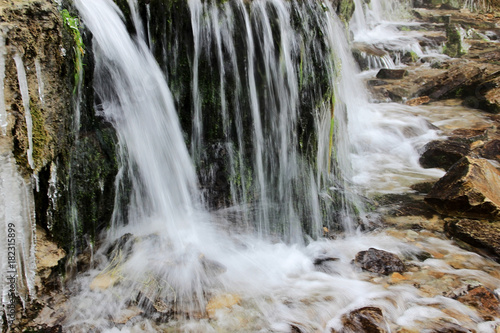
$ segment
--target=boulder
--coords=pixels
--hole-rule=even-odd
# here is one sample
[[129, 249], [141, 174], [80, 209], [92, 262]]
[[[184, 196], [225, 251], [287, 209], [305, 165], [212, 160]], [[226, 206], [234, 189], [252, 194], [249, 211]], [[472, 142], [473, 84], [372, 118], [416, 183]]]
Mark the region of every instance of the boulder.
[[474, 220], [465, 219], [463, 220], [449, 221], [445, 223], [444, 230], [449, 236], [464, 242], [480, 249], [485, 250], [490, 254], [496, 257], [498, 262], [500, 259], [500, 223], [491, 223]]
[[332, 333], [384, 333], [389, 331], [385, 322], [383, 314], [380, 308], [370, 306], [357, 309], [342, 317], [342, 322], [343, 326], [342, 330], [338, 331], [332, 329]]
[[452, 140], [448, 140], [444, 141], [440, 140], [430, 141], [424, 148], [424, 151], [419, 160], [420, 164], [425, 168], [440, 168], [447, 170], [462, 158], [470, 153], [469, 145], [463, 142]]
[[398, 256], [392, 253], [383, 250], [379, 250], [374, 248], [370, 248], [369, 250], [359, 252], [356, 256], [354, 262], [363, 269], [372, 272], [381, 274], [388, 275], [395, 272], [403, 272], [405, 268], [404, 264]]
[[470, 290], [466, 295], [457, 298], [457, 300], [467, 305], [475, 308], [486, 321], [494, 320], [500, 316], [500, 302], [498, 298], [494, 293], [483, 286], [479, 286]]
[[401, 79], [405, 76], [408, 75], [408, 71], [403, 69], [391, 69], [383, 68], [381, 69], [380, 69], [376, 76], [376, 78], [381, 79]]
[[464, 157], [452, 166], [445, 175], [434, 186], [424, 200], [439, 213], [450, 216], [477, 218], [496, 218], [500, 217], [500, 171], [495, 168], [488, 160], [468, 157]]

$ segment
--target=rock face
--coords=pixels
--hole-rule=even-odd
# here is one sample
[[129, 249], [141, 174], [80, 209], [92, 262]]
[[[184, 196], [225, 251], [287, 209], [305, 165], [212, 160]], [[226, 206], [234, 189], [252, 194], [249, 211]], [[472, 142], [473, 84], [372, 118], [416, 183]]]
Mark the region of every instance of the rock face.
[[447, 170], [454, 164], [462, 158], [470, 153], [469, 145], [463, 142], [447, 140], [447, 141], [436, 140], [429, 143], [424, 147], [424, 151], [419, 160], [420, 164], [425, 168], [440, 168]]
[[474, 220], [463, 219], [465, 220], [451, 221], [447, 222], [444, 228], [447, 234], [452, 237], [460, 240], [480, 249], [485, 250], [490, 254], [496, 257], [497, 261], [500, 261], [500, 223], [491, 223]]
[[400, 260], [398, 256], [392, 253], [386, 251], [380, 250], [373, 248], [368, 249], [370, 250], [359, 252], [356, 256], [354, 262], [359, 266], [365, 270], [372, 272], [381, 274], [388, 275], [394, 272], [403, 272], [405, 269], [404, 263]]
[[[348, 314], [343, 316], [342, 319], [343, 328], [338, 333], [383, 333], [388, 332], [386, 323], [385, 323], [382, 311], [380, 308], [374, 307], [364, 307], [353, 311]], [[336, 330], [332, 330], [332, 333], [337, 333]]]
[[476, 159], [469, 157], [464, 157], [449, 169], [447, 174], [436, 183], [425, 199], [428, 204], [439, 213], [450, 216], [477, 218], [498, 218], [500, 215], [500, 193], [498, 189], [500, 185], [500, 172], [489, 161], [482, 159]]

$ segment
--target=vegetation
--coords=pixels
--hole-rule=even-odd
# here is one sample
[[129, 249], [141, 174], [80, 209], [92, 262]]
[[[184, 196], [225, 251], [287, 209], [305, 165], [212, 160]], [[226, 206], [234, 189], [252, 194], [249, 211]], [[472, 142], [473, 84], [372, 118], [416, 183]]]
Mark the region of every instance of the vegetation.
[[64, 25], [69, 31], [72, 34], [75, 44], [73, 48], [74, 52], [74, 88], [73, 93], [75, 93], [80, 81], [83, 77], [83, 57], [85, 53], [85, 48], [81, 34], [79, 29], [80, 23], [78, 17], [71, 16], [67, 9], [63, 9], [61, 13], [63, 20]]

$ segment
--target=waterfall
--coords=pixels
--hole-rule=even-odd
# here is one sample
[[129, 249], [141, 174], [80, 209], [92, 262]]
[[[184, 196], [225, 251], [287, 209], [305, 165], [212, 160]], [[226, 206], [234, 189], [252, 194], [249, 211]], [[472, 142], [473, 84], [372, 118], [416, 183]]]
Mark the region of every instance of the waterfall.
[[[119, 7], [110, 0], [75, 0], [75, 4], [86, 27], [93, 35], [95, 111], [115, 127], [118, 138], [117, 158], [121, 166], [115, 179], [116, 199], [110, 228], [104, 232], [92, 268], [85, 276], [79, 276], [72, 285], [71, 314], [64, 323], [69, 330], [117, 332], [121, 316], [135, 310], [139, 319], [122, 330], [157, 331], [175, 328], [183, 331], [204, 332], [217, 331], [260, 330], [290, 331], [296, 322], [311, 331], [338, 329], [342, 315], [361, 305], [375, 303], [399, 317], [405, 304], [420, 305], [411, 292], [382, 287], [358, 279], [359, 272], [349, 264], [356, 252], [374, 246], [399, 253], [418, 251], [399, 244], [389, 237], [364, 236], [358, 231], [368, 219], [363, 205], [364, 185], [385, 166], [382, 156], [397, 165], [410, 155], [413, 163], [417, 146], [434, 135], [424, 120], [392, 121], [381, 117], [382, 110], [370, 104], [350, 52], [344, 29], [329, 2], [268, 0], [248, 2], [234, 0], [221, 3], [193, 0], [175, 10], [176, 17], [183, 17], [183, 24], [161, 16], [161, 24], [155, 24], [155, 2], [149, 2], [144, 16], [134, 0], [127, 1], [136, 33], [131, 36]], [[212, 204], [202, 184], [219, 181], [222, 173], [229, 189], [220, 191], [222, 207]], [[331, 275], [317, 270], [317, 258], [339, 263]], [[219, 302], [232, 302], [233, 312], [211, 311]], [[344, 237], [333, 243], [321, 238], [324, 233], [336, 232]], [[395, 142], [409, 150], [406, 155], [387, 149]], [[404, 128], [410, 126], [414, 135], [406, 138]], [[394, 132], [384, 134], [393, 125]]]

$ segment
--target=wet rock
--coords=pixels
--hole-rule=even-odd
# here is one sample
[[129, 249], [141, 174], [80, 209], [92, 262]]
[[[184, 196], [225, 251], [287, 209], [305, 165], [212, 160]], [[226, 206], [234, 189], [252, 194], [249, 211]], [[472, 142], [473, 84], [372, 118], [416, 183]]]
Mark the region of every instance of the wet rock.
[[500, 259], [500, 225], [498, 222], [494, 223], [484, 222], [476, 220], [472, 220], [464, 219], [466, 220], [450, 221], [446, 222], [444, 229], [447, 234], [452, 237], [458, 239], [479, 249], [485, 250], [490, 254], [496, 257], [498, 262]]
[[405, 268], [404, 264], [398, 256], [392, 253], [383, 250], [379, 250], [374, 248], [370, 248], [369, 250], [359, 252], [356, 256], [354, 262], [363, 269], [372, 272], [381, 274], [388, 275], [395, 272], [403, 272]]
[[488, 142], [481, 148], [480, 153], [481, 156], [487, 159], [491, 159], [500, 162], [500, 140], [493, 140]]
[[364, 308], [357, 309], [342, 317], [342, 321], [343, 327], [341, 331], [332, 330], [332, 333], [384, 333], [389, 331], [386, 323], [381, 309], [376, 307], [362, 307]]
[[446, 174], [436, 183], [425, 199], [428, 204], [439, 213], [450, 216], [477, 218], [498, 218], [500, 214], [500, 173], [488, 160], [464, 157], [450, 168]]
[[430, 101], [430, 97], [428, 96], [423, 96], [415, 98], [414, 98], [406, 102], [406, 105], [412, 106], [416, 106], [429, 103]]
[[420, 164], [425, 168], [440, 168], [447, 170], [462, 158], [470, 153], [469, 145], [463, 142], [448, 140], [444, 141], [440, 140], [436, 140], [428, 143], [423, 149], [424, 151], [419, 160]]
[[411, 189], [419, 193], [427, 194], [432, 188], [434, 186], [435, 182], [420, 182], [422, 183], [417, 183], [410, 186]]
[[93, 290], [105, 290], [111, 287], [116, 283], [119, 281], [119, 277], [116, 275], [109, 272], [108, 272], [97, 275], [94, 279], [93, 279], [90, 285], [90, 289]]
[[35, 278], [35, 282], [38, 292], [46, 291], [57, 283], [56, 279], [51, 278], [52, 274], [57, 275], [58, 271], [57, 268], [59, 264], [59, 261], [65, 257], [66, 253], [53, 242], [49, 239], [45, 230], [38, 226], [36, 228], [36, 239], [37, 239], [35, 256], [37, 272]]
[[405, 76], [408, 75], [408, 71], [403, 69], [390, 69], [382, 68], [384, 69], [380, 69], [376, 76], [379, 79], [401, 79]]
[[460, 128], [460, 129], [453, 130], [451, 134], [453, 135], [453, 140], [458, 141], [473, 143], [479, 140], [487, 140], [488, 136], [488, 129], [486, 128]]
[[210, 299], [206, 306], [206, 311], [209, 317], [212, 318], [215, 316], [217, 310], [225, 309], [226, 308], [230, 308], [235, 305], [239, 303], [241, 299], [238, 295], [228, 294], [221, 294], [223, 295], [218, 295]]
[[445, 327], [442, 327], [438, 329], [431, 331], [433, 333], [475, 333], [475, 331], [472, 331], [468, 329], [452, 323], [447, 323]]
[[117, 314], [117, 315], [112, 318], [112, 321], [117, 324], [125, 324], [130, 320], [135, 317], [140, 315], [144, 312], [141, 309], [135, 306], [131, 306], [131, 307], [124, 309]]
[[483, 286], [480, 286], [470, 290], [466, 295], [458, 297], [457, 300], [467, 305], [475, 308], [481, 315], [485, 320], [494, 320], [496, 316], [496, 318], [500, 317], [500, 301], [496, 295], [492, 292]]

